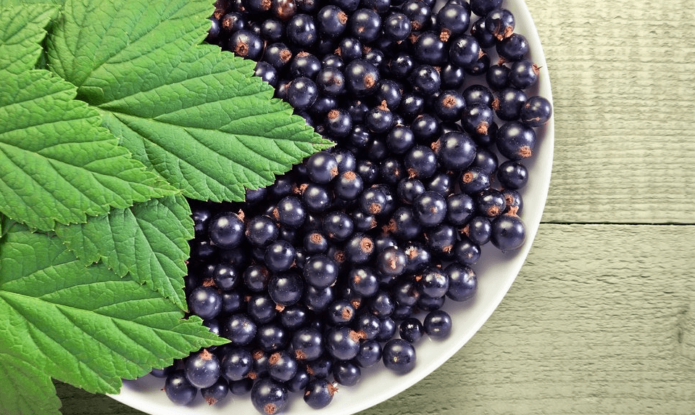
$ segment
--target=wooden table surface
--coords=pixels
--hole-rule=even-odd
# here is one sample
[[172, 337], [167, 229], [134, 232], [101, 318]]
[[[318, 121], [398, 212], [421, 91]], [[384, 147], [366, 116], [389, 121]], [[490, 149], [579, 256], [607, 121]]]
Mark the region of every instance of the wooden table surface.
[[[695, 414], [695, 215], [695, 101], [695, 5], [692, 0], [526, 0], [538, 27], [548, 60], [555, 101], [556, 133], [555, 162], [549, 198], [541, 228], [524, 268], [502, 304], [475, 337], [446, 364], [408, 391], [363, 413], [363, 415], [449, 414]], [[57, 384], [65, 415], [135, 415], [140, 413], [109, 399]]]

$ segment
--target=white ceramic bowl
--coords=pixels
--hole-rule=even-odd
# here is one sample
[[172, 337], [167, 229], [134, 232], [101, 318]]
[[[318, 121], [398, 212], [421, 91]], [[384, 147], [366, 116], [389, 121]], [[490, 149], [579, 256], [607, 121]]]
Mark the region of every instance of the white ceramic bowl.
[[[554, 126], [552, 118], [549, 123], [537, 131], [539, 139], [536, 152], [532, 159], [525, 162], [529, 170], [529, 182], [522, 192], [524, 207], [521, 216], [527, 227], [527, 241], [519, 251], [504, 254], [490, 246], [484, 246], [481, 260], [474, 268], [479, 278], [478, 292], [474, 298], [463, 303], [447, 300], [443, 308], [452, 316], [453, 326], [451, 334], [445, 341], [432, 341], [426, 336], [416, 345], [417, 363], [415, 369], [406, 375], [397, 376], [379, 364], [367, 369], [362, 369], [362, 381], [354, 387], [341, 387], [324, 413], [334, 415], [352, 414], [374, 406], [398, 394], [421, 380], [447, 361], [453, 355], [477, 332], [500, 303], [515, 279], [525, 260], [538, 230], [549, 187], [552, 164], [554, 137]], [[248, 395], [241, 397], [229, 394], [225, 400], [213, 406], [208, 406], [199, 395], [191, 406], [182, 407], [171, 403], [161, 389], [165, 380], [147, 376], [136, 381], [127, 381], [120, 394], [111, 397], [129, 406], [152, 415], [207, 415], [228, 413], [241, 414], [257, 414]], [[538, 85], [529, 94], [539, 94], [552, 101], [550, 80], [547, 65], [538, 34], [528, 9], [523, 0], [505, 0], [504, 7], [512, 11], [516, 19], [516, 32], [526, 36], [531, 46], [531, 60], [542, 67]], [[293, 415], [308, 414], [314, 415], [321, 413], [308, 407], [302, 400], [300, 394], [294, 394], [291, 403], [285, 413]], [[472, 83], [484, 83], [484, 78], [479, 78]], [[497, 57], [491, 56], [495, 63]]]

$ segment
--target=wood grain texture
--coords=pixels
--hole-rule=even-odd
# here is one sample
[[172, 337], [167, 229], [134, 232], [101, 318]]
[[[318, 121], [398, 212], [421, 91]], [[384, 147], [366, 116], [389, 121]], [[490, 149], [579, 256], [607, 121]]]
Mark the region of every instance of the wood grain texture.
[[[695, 258], [692, 253], [695, 242], [695, 226], [543, 225], [523, 270], [507, 296], [491, 318], [467, 345], [448, 362], [424, 380], [400, 395], [367, 411], [361, 415], [475, 414], [692, 414], [695, 409]], [[134, 415], [140, 413], [102, 396], [91, 395], [61, 384], [58, 389], [63, 402], [65, 415]]]
[[526, 0], [538, 28], [548, 62], [555, 102], [556, 147], [552, 183], [544, 218], [548, 222], [595, 223], [695, 223], [689, 208], [695, 196], [695, 102], [692, 91], [695, 80], [695, 27], [692, 23], [695, 13], [692, 0], [591, 1], [585, 0]]

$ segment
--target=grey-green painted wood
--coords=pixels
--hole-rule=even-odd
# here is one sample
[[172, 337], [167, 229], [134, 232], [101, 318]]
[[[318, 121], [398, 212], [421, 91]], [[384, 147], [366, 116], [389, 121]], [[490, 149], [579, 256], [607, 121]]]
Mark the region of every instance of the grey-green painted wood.
[[[695, 414], [695, 242], [695, 226], [597, 225], [563, 225], [569, 223], [668, 223], [695, 224], [691, 211], [695, 181], [695, 101], [691, 98], [695, 80], [695, 11], [692, 0], [656, 1], [527, 0], [542, 38], [552, 79], [555, 99], [556, 145], [553, 177], [543, 225], [525, 267], [503, 303], [477, 335], [456, 356], [422, 382], [397, 397], [367, 411], [363, 415], [424, 414]], [[58, 384], [64, 415], [134, 415], [139, 413], [112, 400]]]
[[[420, 383], [398, 396], [367, 411], [362, 415], [477, 414], [684, 414], [695, 412], [695, 257], [692, 253], [695, 242], [695, 226], [552, 225], [543, 225], [523, 270], [500, 306], [476, 336], [448, 362]], [[58, 391], [63, 400], [64, 415], [134, 415], [139, 413], [105, 397], [91, 395], [71, 387], [61, 386]]]

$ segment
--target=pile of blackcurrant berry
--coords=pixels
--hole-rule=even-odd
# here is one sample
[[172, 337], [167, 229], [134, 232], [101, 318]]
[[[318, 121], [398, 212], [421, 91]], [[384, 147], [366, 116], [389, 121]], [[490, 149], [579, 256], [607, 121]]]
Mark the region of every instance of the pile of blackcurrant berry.
[[[232, 341], [229, 345], [203, 350], [152, 375], [166, 378], [165, 391], [171, 400], [182, 405], [191, 402], [199, 391], [211, 405], [228, 395], [250, 393], [253, 404], [261, 413], [275, 414], [287, 407], [289, 392], [301, 392], [307, 405], [319, 409], [329, 404], [339, 385], [352, 386], [360, 380], [361, 369], [379, 363], [400, 374], [413, 369], [416, 359], [414, 346], [425, 333], [434, 338], [446, 338], [452, 327], [451, 317], [441, 308], [447, 298], [463, 302], [475, 294], [478, 282], [472, 267], [479, 259], [482, 245], [489, 243], [504, 251], [518, 249], [525, 241], [525, 227], [518, 215], [523, 207], [519, 190], [527, 184], [528, 171], [521, 161], [532, 156], [537, 139], [534, 128], [544, 125], [553, 113], [549, 100], [523, 92], [537, 83], [540, 68], [526, 58], [530, 49], [524, 36], [514, 33], [515, 17], [496, 0], [450, 0], [437, 9], [433, 0], [218, 0], [207, 41], [257, 63], [255, 74], [276, 88], [276, 96], [289, 102], [315, 131], [337, 143], [333, 149], [316, 154], [268, 187], [248, 191], [244, 203], [218, 204], [191, 201], [196, 231], [185, 285], [191, 314], [201, 316], [210, 330]], [[492, 67], [488, 53], [493, 48], [500, 60]], [[485, 81], [463, 87], [467, 77]], [[497, 153], [508, 159], [499, 165]]]

